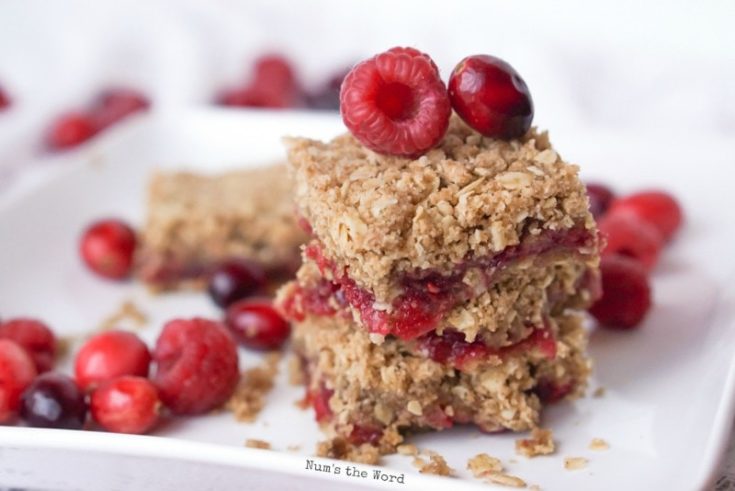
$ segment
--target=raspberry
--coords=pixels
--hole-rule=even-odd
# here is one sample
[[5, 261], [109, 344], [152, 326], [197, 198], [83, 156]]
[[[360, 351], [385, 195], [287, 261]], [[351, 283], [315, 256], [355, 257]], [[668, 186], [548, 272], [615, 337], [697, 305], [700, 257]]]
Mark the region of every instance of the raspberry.
[[96, 125], [92, 117], [84, 113], [73, 112], [61, 116], [52, 126], [47, 137], [47, 144], [50, 149], [55, 150], [62, 150], [74, 147], [86, 141], [96, 134], [99, 128]]
[[598, 219], [602, 217], [607, 211], [614, 198], [614, 194], [612, 190], [605, 185], [594, 183], [587, 183], [586, 188], [590, 206], [590, 211], [595, 218]]
[[236, 338], [242, 345], [253, 349], [266, 350], [279, 349], [290, 335], [290, 327], [287, 321], [275, 310], [270, 301], [253, 299], [240, 301], [233, 304], [227, 309], [226, 318], [226, 323]]
[[175, 414], [195, 414], [207, 412], [223, 404], [233, 393], [239, 378], [238, 357], [234, 340], [225, 327], [217, 322], [200, 318], [195, 318], [190, 320], [176, 319], [167, 323], [157, 341], [153, 355], [157, 368], [153, 381], [159, 390], [160, 398]]
[[28, 385], [33, 381], [37, 374], [34, 362], [25, 350], [14, 342], [8, 339], [0, 339], [0, 424], [8, 423], [14, 418], [21, 402], [21, 395]]
[[148, 376], [151, 357], [147, 347], [135, 334], [125, 331], [116, 331], [112, 330], [98, 334], [89, 339], [78, 352], [75, 362], [75, 376], [77, 384], [84, 389], [89, 389], [103, 382], [125, 375]]
[[146, 378], [130, 376], [124, 376], [104, 383], [92, 394], [90, 402], [90, 410], [93, 418], [106, 430], [119, 433], [140, 434], [148, 433], [158, 421], [161, 404], [155, 386]]
[[79, 246], [82, 259], [91, 270], [101, 276], [110, 279], [121, 280], [130, 275], [133, 264], [133, 257], [136, 245], [136, 238], [134, 230], [121, 220], [109, 219], [96, 222], [89, 226], [82, 235]]
[[638, 325], [645, 316], [651, 305], [651, 292], [646, 271], [641, 262], [629, 257], [618, 255], [611, 255], [602, 258], [600, 267], [602, 276], [603, 296], [590, 308], [590, 312], [602, 326], [621, 329], [629, 329]]
[[16, 318], [0, 323], [0, 339], [10, 339], [26, 350], [33, 360], [39, 374], [49, 370], [53, 367], [56, 350], [56, 340], [54, 335], [47, 325], [40, 321], [35, 319], [25, 318]]
[[603, 255], [619, 254], [629, 256], [639, 260], [648, 271], [654, 267], [658, 260], [663, 245], [661, 237], [657, 229], [635, 216], [626, 214], [609, 213], [599, 222], [599, 229], [607, 240], [607, 245], [603, 251]]
[[428, 56], [410, 48], [395, 48], [358, 64], [352, 69], [343, 82], [340, 96], [341, 112], [344, 123], [356, 138], [367, 147], [379, 153], [414, 158], [426, 152], [441, 141], [448, 127], [451, 110], [448, 94], [435, 66]]
[[614, 201], [611, 206], [609, 212], [617, 214], [628, 214], [633, 215], [647, 222], [656, 227], [665, 241], [669, 241], [680, 227], [683, 221], [683, 213], [680, 206], [673, 196], [665, 192], [654, 190], [636, 193]]

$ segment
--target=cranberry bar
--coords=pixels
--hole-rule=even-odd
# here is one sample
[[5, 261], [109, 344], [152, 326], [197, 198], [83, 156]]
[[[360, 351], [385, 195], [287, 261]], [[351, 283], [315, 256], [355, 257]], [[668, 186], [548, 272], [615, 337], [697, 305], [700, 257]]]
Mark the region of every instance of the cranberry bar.
[[245, 258], [258, 262], [273, 276], [292, 275], [300, 264], [299, 249], [306, 236], [294, 219], [291, 182], [284, 165], [250, 170], [240, 170], [214, 176], [202, 175], [185, 172], [158, 172], [152, 178], [149, 188], [147, 220], [141, 235], [141, 246], [137, 259], [138, 276], [145, 282], [155, 288], [165, 289], [187, 284], [199, 284], [220, 261], [235, 258]]

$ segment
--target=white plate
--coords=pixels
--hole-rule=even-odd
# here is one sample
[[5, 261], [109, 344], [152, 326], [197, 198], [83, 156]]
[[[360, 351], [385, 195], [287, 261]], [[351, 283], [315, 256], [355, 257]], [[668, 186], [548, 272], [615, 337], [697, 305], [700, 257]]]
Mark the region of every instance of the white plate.
[[[732, 250], [735, 226], [732, 204], [732, 181], [724, 174], [731, 152], [724, 141], [677, 142], [569, 128], [553, 135], [556, 146], [572, 161], [583, 162], [583, 175], [611, 182], [624, 191], [655, 184], [672, 190], [681, 198], [687, 212], [687, 226], [666, 253], [654, 276], [656, 306], [641, 329], [630, 333], [594, 331], [590, 344], [597, 366], [591, 387], [605, 386], [607, 395], [552, 407], [544, 416], [544, 425], [553, 428], [559, 447], [555, 455], [528, 460], [513, 454], [514, 435], [484, 435], [469, 427], [413, 437], [414, 444], [440, 452], [463, 478], [451, 481], [416, 473], [407, 457], [391, 456], [384, 463], [392, 472], [405, 473], [405, 484], [383, 484], [372, 479], [319, 473], [304, 468], [319, 436], [311, 413], [294, 407], [303, 390], [286, 384], [284, 365], [278, 383], [258, 421], [252, 424], [236, 423], [229, 413], [172, 421], [151, 437], [8, 427], [0, 428], [0, 486], [70, 489], [299, 489], [374, 486], [393, 489], [489, 489], [471, 478], [465, 469], [468, 458], [482, 451], [504, 459], [509, 472], [547, 490], [625, 489], [696, 489], [711, 481], [731, 425], [733, 409], [735, 325], [735, 292], [730, 287], [735, 266]], [[44, 182], [0, 198], [0, 315], [33, 315], [45, 319], [63, 336], [89, 332], [124, 299], [132, 298], [153, 320], [143, 336], [151, 342], [163, 321], [174, 316], [219, 315], [204, 295], [192, 293], [153, 297], [137, 284], [120, 285], [97, 280], [80, 265], [76, 250], [79, 231], [94, 217], [117, 215], [139, 224], [143, 220], [145, 179], [154, 166], [214, 171], [235, 166], [256, 165], [283, 157], [279, 139], [284, 133], [328, 137], [342, 130], [336, 117], [320, 115], [202, 110], [135, 120], [78, 152], [50, 160]], [[562, 469], [564, 456], [589, 457], [588, 468], [573, 472]], [[269, 452], [243, 448], [245, 438], [269, 440], [277, 451]], [[593, 437], [603, 438], [611, 444], [609, 451], [591, 452], [587, 446]], [[243, 366], [254, 366], [259, 356], [243, 352]], [[302, 446], [298, 453], [284, 451], [294, 443]]]

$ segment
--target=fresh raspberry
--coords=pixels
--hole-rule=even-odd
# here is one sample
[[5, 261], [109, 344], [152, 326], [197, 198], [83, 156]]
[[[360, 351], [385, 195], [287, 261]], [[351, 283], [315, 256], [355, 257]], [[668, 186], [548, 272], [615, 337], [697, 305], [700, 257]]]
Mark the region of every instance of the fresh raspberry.
[[600, 219], [607, 211], [615, 196], [612, 190], [608, 187], [604, 185], [596, 183], [588, 183], [586, 186], [587, 195], [589, 200], [590, 207], [590, 211], [596, 219]]
[[611, 255], [602, 257], [600, 268], [602, 276], [603, 296], [590, 308], [590, 312], [603, 326], [621, 329], [629, 329], [637, 326], [645, 316], [651, 305], [651, 291], [646, 271], [641, 262], [629, 257], [618, 255]]
[[439, 69], [435, 62], [430, 58], [430, 56], [412, 47], [395, 47], [388, 50], [388, 53], [399, 54], [404, 54], [408, 55], [412, 57], [419, 57], [424, 59], [428, 61], [431, 65], [437, 74], [439, 74]]
[[47, 144], [50, 149], [55, 150], [62, 150], [74, 147], [86, 141], [95, 135], [99, 129], [96, 125], [94, 119], [85, 113], [73, 112], [61, 116], [52, 126], [47, 137]]
[[382, 53], [355, 66], [346, 77], [342, 85], [340, 99], [342, 117], [345, 124], [357, 139], [367, 147], [379, 153], [412, 158], [419, 156], [438, 144], [443, 137], [448, 127], [451, 110], [448, 94], [435, 66], [428, 56], [408, 48], [399, 48], [399, 50]]
[[108, 127], [126, 117], [134, 113], [147, 110], [150, 106], [150, 101], [142, 94], [134, 90], [121, 88], [115, 88], [103, 92], [93, 106], [92, 111], [92, 115], [98, 128], [103, 129]]
[[252, 261], [242, 259], [225, 261], [216, 268], [210, 277], [208, 285], [208, 293], [215, 304], [221, 308], [225, 308], [237, 301], [253, 295], [266, 284], [266, 273], [260, 265]]
[[0, 339], [10, 339], [25, 349], [34, 361], [38, 373], [42, 373], [51, 369], [54, 363], [56, 350], [56, 339], [53, 333], [46, 324], [36, 319], [24, 318], [15, 318], [0, 323]]
[[37, 374], [34, 362], [26, 351], [16, 343], [8, 339], [0, 339], [0, 424], [4, 424], [13, 420], [19, 408], [23, 391], [31, 384]]
[[113, 219], [108, 219], [95, 222], [86, 229], [81, 238], [79, 247], [81, 256], [85, 263], [92, 271], [105, 278], [119, 280], [127, 277], [131, 274], [136, 243], [136, 236], [134, 230], [121, 220]]
[[75, 362], [75, 375], [77, 384], [84, 389], [91, 389], [103, 382], [125, 375], [147, 376], [151, 360], [151, 356], [145, 343], [133, 333], [125, 331], [113, 330], [98, 334], [89, 339], [78, 352]]
[[233, 304], [227, 309], [226, 318], [226, 324], [235, 337], [242, 345], [253, 349], [264, 350], [271, 350], [280, 348], [289, 336], [290, 332], [290, 327], [288, 323], [274, 308], [270, 301], [261, 299], [251, 299], [239, 301]]
[[175, 414], [195, 414], [207, 412], [223, 404], [233, 393], [239, 378], [238, 357], [234, 340], [225, 327], [217, 322], [200, 318], [195, 318], [190, 320], [176, 319], [167, 323], [157, 341], [153, 355], [154, 360], [157, 364], [157, 369], [153, 380], [159, 390], [160, 398]]
[[648, 271], [652, 270], [658, 260], [663, 244], [661, 237], [657, 229], [646, 222], [641, 220], [636, 216], [627, 214], [609, 213], [599, 222], [599, 229], [606, 238], [608, 244], [603, 251], [603, 255], [612, 255], [619, 254], [629, 256], [639, 260]]
[[647, 222], [656, 227], [665, 241], [669, 241], [680, 227], [683, 221], [683, 212], [677, 200], [669, 194], [662, 191], [653, 190], [636, 193], [614, 201], [611, 206], [609, 212], [616, 214], [628, 214], [633, 215]]
[[82, 429], [86, 420], [87, 408], [85, 396], [70, 377], [56, 372], [48, 372], [37, 377], [27, 388], [23, 394], [20, 409], [20, 415], [27, 424], [34, 427], [70, 429]]
[[93, 392], [90, 401], [90, 409], [92, 417], [106, 430], [119, 433], [140, 434], [148, 433], [158, 422], [161, 404], [156, 387], [146, 378], [130, 376], [124, 376], [106, 382]]

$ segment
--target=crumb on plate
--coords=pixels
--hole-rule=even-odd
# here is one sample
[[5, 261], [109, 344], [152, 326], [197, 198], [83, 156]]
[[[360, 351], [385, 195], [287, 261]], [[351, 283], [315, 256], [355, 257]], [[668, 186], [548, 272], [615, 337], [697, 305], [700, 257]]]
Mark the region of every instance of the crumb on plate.
[[564, 468], [567, 470], [577, 470], [584, 469], [588, 463], [588, 459], [581, 457], [565, 457], [564, 462]]
[[553, 453], [555, 449], [555, 444], [553, 438], [553, 434], [551, 430], [539, 428], [534, 428], [531, 433], [530, 438], [516, 440], [515, 445], [516, 453], [530, 458], [541, 455], [548, 455]]

